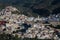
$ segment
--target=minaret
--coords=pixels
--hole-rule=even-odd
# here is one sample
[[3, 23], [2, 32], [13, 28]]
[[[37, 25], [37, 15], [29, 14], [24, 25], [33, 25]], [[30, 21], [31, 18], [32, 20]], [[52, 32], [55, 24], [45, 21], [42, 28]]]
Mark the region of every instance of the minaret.
[[39, 15], [38, 18], [39, 20]]

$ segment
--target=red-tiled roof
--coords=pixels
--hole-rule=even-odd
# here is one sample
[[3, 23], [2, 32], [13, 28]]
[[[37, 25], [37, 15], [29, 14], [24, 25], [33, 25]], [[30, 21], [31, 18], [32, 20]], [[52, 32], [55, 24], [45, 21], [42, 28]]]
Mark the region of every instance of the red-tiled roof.
[[6, 21], [0, 21], [0, 25], [6, 24]]

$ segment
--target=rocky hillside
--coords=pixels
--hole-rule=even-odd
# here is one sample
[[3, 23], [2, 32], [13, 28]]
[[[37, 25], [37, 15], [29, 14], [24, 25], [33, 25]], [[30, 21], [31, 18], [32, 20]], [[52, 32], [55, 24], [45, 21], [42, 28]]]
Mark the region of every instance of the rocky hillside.
[[11, 5], [17, 7], [21, 12], [22, 13], [29, 16], [38, 16], [36, 15], [44, 16], [48, 16], [50, 14], [55, 14], [60, 13], [60, 0], [0, 0], [0, 8], [4, 8], [6, 6]]

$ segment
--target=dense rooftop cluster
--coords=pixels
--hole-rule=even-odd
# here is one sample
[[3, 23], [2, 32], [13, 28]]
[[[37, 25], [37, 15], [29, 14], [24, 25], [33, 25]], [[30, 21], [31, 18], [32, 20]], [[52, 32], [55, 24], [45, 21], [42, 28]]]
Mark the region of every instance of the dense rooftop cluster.
[[[3, 33], [4, 32], [8, 34], [13, 34], [13, 35], [17, 34], [19, 37], [26, 38], [33, 38], [37, 37], [39, 39], [59, 39], [58, 35], [54, 32], [58, 31], [56, 30], [55, 29], [50, 27], [51, 24], [49, 23], [52, 22], [60, 22], [60, 16], [59, 15], [55, 15], [47, 17], [48, 18], [43, 17], [39, 17], [39, 15], [37, 18], [33, 17], [29, 17], [22, 14], [14, 14], [11, 12], [19, 11], [14, 7], [9, 6], [7, 7], [0, 12], [0, 33]], [[58, 24], [59, 24], [60, 23], [58, 23]]]

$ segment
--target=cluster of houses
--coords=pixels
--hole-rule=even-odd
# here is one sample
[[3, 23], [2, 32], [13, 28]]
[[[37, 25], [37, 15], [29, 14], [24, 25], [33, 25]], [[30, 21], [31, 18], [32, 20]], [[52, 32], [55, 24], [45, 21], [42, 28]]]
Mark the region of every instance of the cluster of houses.
[[[39, 17], [39, 16], [35, 18], [36, 17], [29, 17], [22, 14], [13, 14], [12, 12], [18, 11], [19, 12], [15, 7], [9, 6], [7, 7], [0, 12], [0, 33], [4, 33], [3, 32], [10, 34], [16, 35], [16, 33], [19, 37], [26, 38], [33, 38], [37, 37], [39, 39], [59, 39], [58, 35], [56, 35], [55, 30], [55, 29], [50, 27], [50, 26], [52, 22], [55, 23], [53, 22], [58, 22], [59, 25], [60, 23], [59, 24], [60, 20], [60, 16], [59, 15], [55, 15], [47, 17], [48, 18], [44, 17]], [[56, 24], [57, 24], [58, 23], [56, 23]]]

